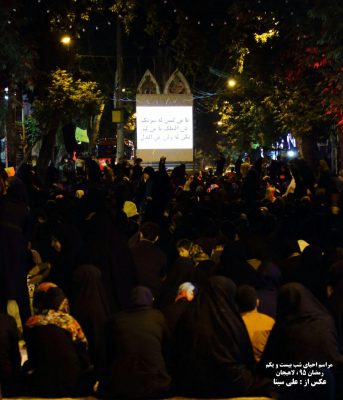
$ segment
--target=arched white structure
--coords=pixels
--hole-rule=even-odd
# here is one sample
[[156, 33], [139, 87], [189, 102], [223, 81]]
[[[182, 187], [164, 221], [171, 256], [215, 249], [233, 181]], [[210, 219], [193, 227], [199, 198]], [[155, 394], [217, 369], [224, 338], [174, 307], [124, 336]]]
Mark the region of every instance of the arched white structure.
[[191, 90], [188, 82], [182, 73], [178, 70], [175, 70], [168, 80], [165, 85], [163, 93], [166, 94], [191, 94]]
[[142, 78], [138, 86], [137, 91], [138, 94], [160, 94], [160, 88], [155, 78], [149, 69], [147, 69]]

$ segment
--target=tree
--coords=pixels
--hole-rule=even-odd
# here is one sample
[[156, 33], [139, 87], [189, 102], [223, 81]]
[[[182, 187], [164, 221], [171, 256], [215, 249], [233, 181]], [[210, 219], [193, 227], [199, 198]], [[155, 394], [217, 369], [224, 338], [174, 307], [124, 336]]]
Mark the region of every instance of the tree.
[[34, 105], [34, 115], [40, 123], [42, 134], [42, 145], [39, 156], [38, 163], [38, 171], [42, 178], [44, 179], [49, 162], [54, 160], [54, 151], [57, 129], [73, 121], [83, 125], [87, 126], [90, 118], [94, 115], [98, 114], [101, 109], [104, 99], [96, 83], [89, 81], [75, 80], [73, 76], [65, 70], [57, 69], [51, 73], [50, 82], [46, 89], [45, 93], [35, 100]]
[[[180, 68], [195, 87], [201, 86], [201, 92], [218, 93], [209, 101], [198, 99], [198, 104], [221, 117], [225, 109], [225, 80], [234, 73], [246, 92], [231, 99], [230, 131], [243, 136], [235, 141], [243, 146], [248, 146], [250, 139], [254, 142], [258, 138], [267, 143], [274, 134], [291, 131], [301, 139], [316, 139], [317, 131], [324, 128], [326, 135], [328, 126], [343, 126], [342, 97], [342, 72], [341, 67], [343, 48], [340, 38], [343, 30], [343, 7], [339, 0], [328, 1], [267, 0], [260, 1], [236, 0], [229, 2], [214, 0], [209, 8], [208, 1], [172, 0], [165, 2], [129, 0], [117, 0], [111, 9], [122, 19], [128, 32], [137, 24], [153, 37], [157, 38], [160, 46], [171, 49], [175, 66]], [[108, 4], [105, 0], [95, 2], [104, 12]], [[255, 91], [248, 90], [246, 83], [256, 82]], [[231, 135], [221, 136], [225, 140]], [[219, 103], [224, 108], [218, 109]], [[304, 155], [308, 156], [309, 152], [305, 151]]]
[[[249, 135], [253, 141], [263, 133], [265, 143], [274, 132], [295, 131], [299, 137], [309, 138], [314, 137], [319, 128], [336, 125], [338, 129], [343, 126], [342, 89], [342, 58], [343, 6], [339, 0], [328, 1], [268, 0], [234, 0], [229, 2], [213, 0], [210, 7], [207, 0], [171, 0], [160, 2], [153, 0], [87, 0], [83, 1], [62, 0], [49, 4], [49, 19], [44, 9], [36, 5], [20, 15], [28, 15], [25, 23], [31, 39], [35, 41], [41, 59], [39, 69], [49, 75], [52, 65], [60, 65], [45, 51], [52, 40], [42, 41], [41, 29], [43, 25], [48, 38], [55, 39], [62, 31], [70, 31], [81, 39], [84, 24], [95, 32], [96, 22], [114, 21], [110, 16], [119, 16], [128, 32], [126, 48], [131, 59], [128, 81], [133, 88], [148, 65], [145, 57], [152, 54], [154, 71], [158, 70], [158, 65], [171, 69], [179, 68], [191, 83], [197, 98], [196, 105], [199, 110], [213, 113], [213, 120], [219, 120], [221, 110], [216, 106], [221, 104], [223, 113], [227, 92], [225, 84], [228, 77], [234, 73], [242, 91], [238, 96], [230, 96], [229, 101], [232, 106], [231, 121], [231, 131], [245, 132], [240, 143], [246, 143]], [[111, 96], [114, 81], [112, 72], [107, 76], [102, 71], [106, 68], [110, 70], [108, 59], [103, 59], [101, 67], [93, 61], [82, 59], [78, 66], [87, 80], [99, 82], [107, 97]], [[36, 90], [44, 86], [43, 81], [36, 79]], [[198, 129], [205, 134], [207, 129]], [[224, 142], [229, 135], [222, 136]]]
[[30, 80], [35, 72], [34, 63], [36, 56], [35, 52], [29, 39], [25, 35], [21, 35], [25, 20], [22, 13], [22, 3], [18, 1], [14, 0], [10, 2], [6, 1], [1, 2], [0, 7], [0, 58], [1, 62], [0, 69], [0, 139], [6, 136], [8, 148], [12, 150], [9, 155], [10, 162], [15, 162], [16, 151], [16, 147], [21, 146], [19, 136], [23, 137], [23, 127], [20, 122], [18, 126], [16, 123], [16, 111], [22, 107], [22, 92], [23, 88]]

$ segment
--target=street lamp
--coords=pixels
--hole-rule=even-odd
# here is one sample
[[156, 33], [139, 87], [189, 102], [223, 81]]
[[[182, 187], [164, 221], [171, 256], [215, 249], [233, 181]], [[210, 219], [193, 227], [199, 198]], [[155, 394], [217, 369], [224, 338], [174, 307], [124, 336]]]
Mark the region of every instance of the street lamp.
[[237, 83], [236, 80], [231, 78], [231, 80], [230, 78], [227, 82], [228, 87], [231, 88], [235, 87]]
[[61, 43], [65, 45], [69, 46], [71, 42], [71, 37], [68, 35], [66, 35], [61, 38]]
[[64, 64], [66, 68], [70, 70], [72, 65], [72, 60], [71, 48], [72, 40], [70, 36], [66, 34], [67, 35], [62, 36], [60, 40], [60, 44], [61, 42], [63, 46], [66, 47], [66, 52], [64, 52], [63, 57], [63, 64]]

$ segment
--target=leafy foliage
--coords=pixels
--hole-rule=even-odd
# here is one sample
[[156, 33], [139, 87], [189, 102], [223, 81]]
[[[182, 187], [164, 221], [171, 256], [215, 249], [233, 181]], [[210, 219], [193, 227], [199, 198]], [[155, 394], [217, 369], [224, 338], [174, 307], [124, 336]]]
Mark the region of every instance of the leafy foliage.
[[50, 83], [47, 88], [46, 93], [39, 98], [34, 103], [34, 115], [40, 121], [42, 125], [47, 126], [53, 121], [59, 120], [62, 125], [76, 119], [84, 120], [100, 111], [101, 105], [104, 100], [102, 94], [98, 88], [97, 83], [89, 81], [83, 81], [79, 79], [75, 80], [71, 74], [64, 70], [58, 69], [51, 73]]
[[263, 100], [263, 103], [272, 114], [275, 121], [277, 123], [279, 132], [283, 133], [289, 130], [296, 136], [311, 134], [316, 126], [323, 124], [328, 118], [323, 111], [323, 107], [318, 94], [313, 86], [308, 84], [303, 80], [299, 81], [291, 82], [287, 84], [283, 82], [277, 82], [274, 93]]
[[[145, 0], [62, 0], [50, 2], [50, 18], [47, 24], [54, 32], [60, 32], [71, 26], [75, 34], [79, 35], [82, 22], [106, 16], [117, 16], [123, 23], [127, 33], [144, 32], [148, 33], [153, 43], [159, 43], [161, 54], [168, 54], [168, 62], [182, 71], [192, 83], [195, 93], [200, 93], [197, 108], [213, 115], [212, 131], [198, 127], [205, 140], [197, 141], [207, 146], [219, 140], [220, 144], [243, 149], [256, 142], [268, 146], [278, 134], [290, 131], [298, 135], [310, 135], [320, 127], [334, 125], [343, 126], [343, 71], [342, 67], [343, 55], [343, 6], [341, 0], [302, 0], [265, 0], [261, 1], [241, 0], [224, 1], [212, 0], [211, 5], [206, 0], [171, 0], [165, 1]], [[107, 82], [106, 92], [109, 97], [112, 76], [103, 73], [104, 68], [93, 68], [84, 61], [77, 66], [88, 76], [87, 81], [75, 79], [64, 70], [54, 71], [47, 85], [38, 85], [44, 89], [35, 103], [35, 116], [46, 125], [53, 120], [67, 121], [78, 119], [84, 120], [98, 109], [102, 101], [98, 86], [92, 81]], [[4, 24], [0, 37], [0, 59], [5, 61], [0, 67], [0, 78], [25, 83], [32, 72], [33, 53], [31, 43], [23, 40], [17, 25], [22, 22], [27, 27], [37, 25], [36, 15], [26, 19], [23, 11], [17, 24]], [[226, 80], [234, 74], [238, 84], [233, 93], [227, 93]], [[0, 16], [4, 22], [8, 19], [9, 8], [0, 4]], [[137, 53], [137, 49], [134, 45], [129, 51]], [[209, 91], [212, 95], [210, 102], [206, 96]], [[16, 7], [22, 2], [12, 0]], [[50, 74], [50, 69], [45, 66], [45, 72]], [[162, 65], [166, 66], [166, 60], [161, 60]]]
[[41, 130], [39, 124], [39, 122], [34, 116], [30, 115], [25, 120], [25, 127], [27, 139], [29, 145], [34, 145], [41, 137]]

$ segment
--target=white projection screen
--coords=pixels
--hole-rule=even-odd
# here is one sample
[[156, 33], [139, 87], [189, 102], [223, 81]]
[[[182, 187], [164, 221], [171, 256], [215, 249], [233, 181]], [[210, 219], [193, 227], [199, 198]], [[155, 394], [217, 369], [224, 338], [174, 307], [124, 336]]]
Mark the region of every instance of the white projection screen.
[[149, 94], [143, 95], [137, 94], [136, 101], [137, 146], [137, 157], [142, 158], [145, 163], [154, 162], [159, 161], [161, 156], [167, 156], [167, 162], [193, 162], [193, 100], [192, 95], [162, 94]]

